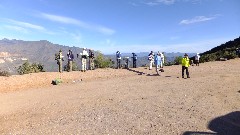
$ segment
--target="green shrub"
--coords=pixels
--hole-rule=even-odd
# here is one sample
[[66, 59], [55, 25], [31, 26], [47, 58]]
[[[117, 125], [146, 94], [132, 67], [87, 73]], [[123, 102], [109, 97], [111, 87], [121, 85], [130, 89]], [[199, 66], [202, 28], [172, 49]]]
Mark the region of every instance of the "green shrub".
[[60, 85], [58, 84], [63, 83], [63, 80], [59, 78], [54, 79], [56, 80], [52, 80], [52, 84], [55, 85]]
[[108, 68], [113, 67], [114, 62], [110, 59], [105, 58], [103, 54], [100, 52], [98, 52], [98, 55], [94, 61], [95, 67], [98, 68]]
[[28, 62], [25, 62], [21, 67], [20, 65], [18, 69], [17, 70], [17, 71], [20, 75], [32, 73], [44, 72], [44, 65], [35, 63], [31, 64], [27, 61]]
[[175, 57], [174, 62], [175, 66], [176, 65], [182, 64], [182, 56], [177, 56], [179, 57]]

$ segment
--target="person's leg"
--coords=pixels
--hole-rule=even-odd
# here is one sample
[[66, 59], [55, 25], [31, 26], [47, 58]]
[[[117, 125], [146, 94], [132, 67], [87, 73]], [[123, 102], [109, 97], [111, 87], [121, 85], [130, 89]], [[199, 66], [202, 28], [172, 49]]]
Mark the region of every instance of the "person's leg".
[[94, 68], [94, 59], [92, 57], [91, 62], [91, 70], [94, 70], [95, 66]]
[[118, 59], [116, 59], [116, 68], [118, 68]]
[[120, 59], [117, 59], [117, 64], [118, 64], [117, 68], [120, 69]]
[[156, 65], [156, 69], [157, 75], [161, 75], [159, 73], [159, 69], [160, 65]]
[[88, 70], [87, 69], [87, 61], [88, 60], [84, 59], [84, 71]]
[[152, 69], [153, 62], [151, 61], [150, 61], [149, 70], [153, 70]]
[[72, 61], [69, 61], [69, 72], [72, 72]]
[[62, 60], [59, 60], [59, 72], [62, 73], [63, 72], [62, 69]]
[[92, 61], [91, 63], [91, 58], [89, 58], [89, 67], [88, 65], [89, 68], [87, 69], [92, 70], [91, 65]]
[[184, 74], [185, 66], [182, 66], [182, 78], [184, 78]]
[[185, 67], [187, 76], [187, 78], [190, 78], [188, 68], [189, 67]]
[[84, 59], [82, 57], [82, 71], [84, 71]]

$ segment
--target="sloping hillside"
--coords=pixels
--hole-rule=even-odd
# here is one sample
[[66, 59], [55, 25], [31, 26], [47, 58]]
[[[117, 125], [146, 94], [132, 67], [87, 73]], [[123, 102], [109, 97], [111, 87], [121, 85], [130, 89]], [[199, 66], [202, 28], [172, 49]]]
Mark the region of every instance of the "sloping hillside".
[[219, 45], [219, 46], [212, 48], [212, 49], [201, 54], [201, 58], [200, 60], [201, 62], [205, 62], [219, 60], [221, 58], [223, 58], [232, 59], [237, 57], [236, 52], [236, 48], [240, 48], [240, 37], [233, 40], [234, 41], [229, 41], [224, 44]]
[[[13, 71], [17, 69], [16, 68], [27, 60], [32, 63], [34, 62], [36, 63], [40, 63], [44, 64], [45, 70], [50, 71], [57, 71], [57, 67], [55, 59], [55, 53], [57, 53], [60, 49], [63, 51], [63, 55], [65, 55], [65, 57], [64, 66], [67, 62], [66, 57], [67, 52], [71, 49], [75, 55], [76, 58], [76, 54], [81, 52], [82, 50], [81, 48], [75, 47], [70, 47], [51, 43], [51, 42], [45, 40], [37, 41], [30, 41], [14, 40], [2, 39], [4, 40], [0, 40], [0, 55], [1, 53], [0, 57], [0, 68], [7, 70]], [[80, 66], [80, 60], [76, 59], [77, 62]]]

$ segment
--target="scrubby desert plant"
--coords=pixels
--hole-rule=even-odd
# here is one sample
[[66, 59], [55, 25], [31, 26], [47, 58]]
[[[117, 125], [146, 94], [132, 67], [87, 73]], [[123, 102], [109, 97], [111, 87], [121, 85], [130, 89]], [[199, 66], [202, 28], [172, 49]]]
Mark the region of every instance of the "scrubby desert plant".
[[179, 57], [175, 57], [174, 62], [175, 66], [176, 65], [182, 64], [182, 58], [184, 57], [180, 56], [177, 56]]
[[0, 76], [4, 76], [9, 77], [10, 75], [11, 74], [7, 71], [0, 71]]
[[108, 68], [112, 67], [114, 63], [111, 59], [105, 58], [103, 54], [100, 52], [98, 52], [98, 55], [94, 61], [96, 69], [97, 68]]
[[55, 85], [60, 85], [58, 84], [63, 83], [63, 80], [61, 78], [57, 78], [54, 80], [52, 80], [52, 84]]
[[23, 65], [19, 66], [19, 69], [18, 67], [17, 71], [20, 75], [32, 73], [44, 72], [44, 65], [35, 63], [31, 64], [27, 61], [27, 63], [26, 61]]

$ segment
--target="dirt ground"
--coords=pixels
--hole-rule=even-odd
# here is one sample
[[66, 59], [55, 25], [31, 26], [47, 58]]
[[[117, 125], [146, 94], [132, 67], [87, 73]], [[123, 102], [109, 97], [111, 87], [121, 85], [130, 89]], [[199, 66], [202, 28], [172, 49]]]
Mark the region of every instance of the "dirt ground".
[[[177, 135], [181, 134], [188, 135], [219, 134], [240, 135], [240, 58], [228, 61], [204, 63], [197, 67], [193, 66], [189, 68], [191, 78], [185, 79], [181, 79], [181, 66], [174, 66], [164, 67], [165, 71], [160, 76], [156, 76], [155, 70], [150, 70], [143, 68], [129, 69], [98, 69], [93, 71], [81, 72], [61, 73], [51, 72], [22, 75], [17, 75], [9, 77], [0, 77], [0, 134], [112, 134], [120, 135], [127, 134], [148, 134], [171, 135]], [[64, 83], [56, 86], [51, 85], [51, 80], [61, 77]]]

